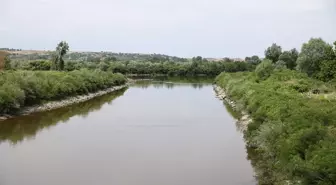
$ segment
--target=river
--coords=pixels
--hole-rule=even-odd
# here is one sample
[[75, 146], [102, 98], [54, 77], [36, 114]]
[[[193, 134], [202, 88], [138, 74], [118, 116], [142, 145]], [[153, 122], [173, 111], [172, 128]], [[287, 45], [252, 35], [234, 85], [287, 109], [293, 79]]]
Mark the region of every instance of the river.
[[123, 185], [251, 185], [256, 184], [252, 167], [248, 159], [242, 134], [237, 127], [234, 119], [221, 101], [216, 98], [212, 85], [208, 83], [178, 83], [150, 81], [142, 81], [131, 86], [127, 89], [116, 92], [79, 104], [47, 112], [18, 117], [0, 122], [0, 185], [7, 185]]

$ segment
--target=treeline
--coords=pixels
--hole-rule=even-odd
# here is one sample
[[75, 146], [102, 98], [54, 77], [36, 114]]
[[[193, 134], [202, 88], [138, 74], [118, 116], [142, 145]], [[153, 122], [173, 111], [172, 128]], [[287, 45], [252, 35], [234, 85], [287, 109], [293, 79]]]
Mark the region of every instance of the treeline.
[[[140, 62], [147, 61], [156, 62], [160, 61], [181, 62], [188, 62], [188, 59], [174, 56], [170, 56], [161, 54], [150, 54], [128, 53], [123, 53], [103, 52], [72, 52], [64, 54], [64, 60], [82, 62], [94, 62], [119, 61], [135, 61]], [[18, 60], [22, 61], [29, 60], [52, 60], [54, 52], [48, 51], [43, 52], [39, 52], [27, 54], [23, 53], [17, 54], [18, 53], [12, 54], [11, 58], [14, 60]]]
[[22, 49], [8, 48], [0, 48], [0, 50], [7, 51], [22, 51]]
[[93, 70], [91, 71], [83, 69], [70, 72], [48, 71], [8, 71], [0, 72], [0, 114], [13, 113], [21, 108], [21, 107], [40, 103], [44, 101], [52, 100], [56, 100], [76, 95], [84, 94], [95, 91], [105, 89], [109, 87], [120, 85], [126, 83], [126, 78], [121, 74], [114, 74], [111, 72], [105, 72], [98, 70]]
[[294, 49], [287, 51], [282, 51], [282, 48], [276, 44], [274, 44], [265, 50], [265, 58], [269, 60], [275, 67], [280, 68], [286, 68], [299, 71], [305, 73], [309, 76], [323, 81], [328, 81], [336, 78], [336, 40], [334, 43], [334, 47], [326, 42], [320, 38], [311, 38], [308, 42], [303, 44], [300, 53], [294, 48]]
[[299, 54], [295, 49], [283, 53], [280, 47], [274, 44], [265, 51], [266, 57], [256, 68], [254, 72], [232, 73], [223, 73], [216, 78], [216, 83], [223, 88], [230, 97], [236, 101], [237, 107], [248, 112], [253, 119], [244, 134], [249, 148], [255, 155], [249, 155], [256, 170], [259, 183], [263, 185], [280, 184], [325, 185], [336, 185], [336, 106], [335, 59], [335, 48], [320, 39], [313, 39], [304, 44]]
[[[147, 55], [145, 54], [124, 54], [120, 53], [117, 55], [110, 56], [111, 53], [99, 52], [92, 52], [89, 54], [95, 54], [96, 58], [90, 55], [86, 56], [86, 60], [76, 60], [80, 57], [82, 57], [82, 53], [72, 53], [68, 54], [69, 48], [68, 42], [62, 41], [57, 46], [55, 52], [51, 52], [50, 60], [31, 60], [27, 59], [23, 60], [17, 60], [18, 56], [12, 56], [11, 59], [6, 62], [6, 69], [19, 69], [23, 70], [44, 71], [50, 70], [69, 71], [84, 69], [94, 70], [96, 69], [117, 73], [136, 75], [163, 75], [188, 76], [203, 75], [214, 76], [219, 74], [223, 71], [230, 72], [248, 71], [254, 69], [257, 63], [253, 62], [244, 62], [242, 61], [236, 62], [226, 57], [223, 61], [214, 62], [210, 62], [206, 59], [200, 56], [194, 57], [190, 60], [171, 56], [156, 54]], [[136, 60], [121, 60], [116, 57], [123, 57], [126, 56], [136, 57]], [[65, 60], [69, 54], [71, 60]]]
[[[145, 74], [156, 75], [154, 74], [167, 75], [192, 76], [193, 75], [208, 75], [212, 76], [220, 74], [223, 71], [230, 72], [247, 71], [255, 69], [255, 64], [246, 62], [221, 61], [217, 62], [212, 62], [201, 60], [195, 60], [190, 62], [149, 62], [151, 61], [143, 62], [130, 61], [98, 62], [100, 63], [92, 62], [77, 62], [69, 61], [65, 62], [64, 67], [64, 71], [70, 71], [82, 69], [91, 69], [89, 70], [99, 69], [103, 71], [108, 71], [116, 73], [129, 74], [139, 74], [137, 75]], [[21, 62], [12, 61], [11, 65], [13, 69], [34, 70], [51, 70], [53, 65], [51, 61], [40, 60], [32, 61], [19, 61]]]

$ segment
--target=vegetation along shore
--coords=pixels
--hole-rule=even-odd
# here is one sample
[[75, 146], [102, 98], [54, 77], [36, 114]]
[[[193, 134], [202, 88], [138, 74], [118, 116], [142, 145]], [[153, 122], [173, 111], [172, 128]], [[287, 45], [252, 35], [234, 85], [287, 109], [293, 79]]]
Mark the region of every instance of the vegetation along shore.
[[[69, 49], [66, 42], [61, 42], [57, 47], [53, 70], [46, 71], [15, 70], [7, 65], [4, 71], [0, 71], [0, 115], [2, 115], [2, 119], [4, 119], [10, 115], [25, 114], [38, 111], [42, 111], [56, 108], [68, 105], [71, 103], [81, 102], [90, 98], [107, 93], [125, 86], [127, 80], [124, 75], [98, 70], [93, 70], [83, 69], [71, 71], [64, 71], [64, 64], [63, 57]], [[10, 61], [7, 57], [6, 61]], [[56, 103], [56, 100], [61, 102]]]
[[216, 77], [216, 84], [225, 90], [226, 95], [236, 103], [238, 108], [252, 116], [252, 120], [248, 125], [244, 135], [249, 149], [254, 151], [255, 156], [250, 156], [258, 178], [259, 184], [293, 184], [316, 185], [329, 185], [336, 184], [336, 105], [336, 88], [335, 79], [336, 55], [335, 46], [330, 45], [321, 39], [312, 39], [303, 45], [300, 54], [294, 51], [282, 52], [281, 47], [274, 44], [265, 51], [265, 59], [251, 72], [223, 73]]

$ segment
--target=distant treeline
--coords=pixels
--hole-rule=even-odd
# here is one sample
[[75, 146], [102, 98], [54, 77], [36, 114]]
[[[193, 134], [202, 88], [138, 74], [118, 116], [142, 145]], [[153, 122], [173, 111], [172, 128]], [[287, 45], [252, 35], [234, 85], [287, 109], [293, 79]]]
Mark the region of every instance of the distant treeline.
[[0, 50], [9, 51], [22, 51], [22, 49], [6, 48], [0, 48]]
[[[161, 54], [150, 54], [128, 53], [123, 53], [103, 52], [72, 52], [66, 53], [63, 57], [66, 61], [89, 62], [94, 62], [96, 63], [110, 61], [137, 61], [141, 62], [146, 61], [156, 62], [160, 61], [181, 62], [187, 62], [188, 59], [174, 56], [170, 56]], [[29, 60], [52, 60], [55, 52], [49, 51], [44, 52], [25, 54], [16, 54], [11, 56], [11, 60], [18, 60], [22, 61]]]
[[[119, 61], [110, 61], [95, 63], [97, 62], [87, 62], [65, 61], [64, 71], [70, 71], [82, 69], [99, 69], [103, 71], [110, 71], [115, 73], [130, 74], [147, 74], [176, 75], [184, 76], [195, 75], [210, 75], [212, 76], [217, 75], [224, 71], [229, 72], [247, 71], [255, 69], [255, 64], [246, 62], [226, 62], [222, 61], [218, 62], [206, 62], [202, 60], [196, 61], [195, 60], [191, 62], [154, 62], [146, 61], [148, 62], [126, 61], [127, 62]], [[52, 62], [45, 60], [31, 60], [29, 61], [12, 61], [11, 64], [13, 69], [34, 70], [50, 70], [52, 67]]]

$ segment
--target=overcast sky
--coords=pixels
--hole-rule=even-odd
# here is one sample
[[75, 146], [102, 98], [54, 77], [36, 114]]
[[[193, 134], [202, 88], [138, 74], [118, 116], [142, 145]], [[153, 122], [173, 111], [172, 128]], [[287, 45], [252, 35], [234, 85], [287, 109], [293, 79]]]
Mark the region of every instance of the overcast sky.
[[330, 43], [336, 40], [336, 0], [1, 0], [0, 47], [8, 47], [28, 49], [54, 49], [59, 41], [66, 40], [69, 44], [71, 50], [128, 52], [153, 53], [160, 53], [185, 57], [200, 55], [206, 57], [243, 57], [255, 54], [262, 55], [265, 48], [275, 42], [287, 49], [294, 47], [298, 48], [311, 37], [321, 37]]

